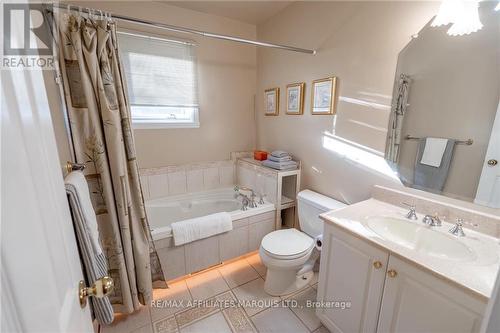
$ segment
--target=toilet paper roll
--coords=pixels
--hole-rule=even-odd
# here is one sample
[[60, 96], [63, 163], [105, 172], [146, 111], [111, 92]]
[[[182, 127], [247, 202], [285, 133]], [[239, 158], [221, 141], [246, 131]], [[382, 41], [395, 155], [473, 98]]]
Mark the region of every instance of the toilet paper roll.
[[321, 251], [323, 240], [323, 235], [321, 234], [315, 237], [315, 246], [318, 251]]

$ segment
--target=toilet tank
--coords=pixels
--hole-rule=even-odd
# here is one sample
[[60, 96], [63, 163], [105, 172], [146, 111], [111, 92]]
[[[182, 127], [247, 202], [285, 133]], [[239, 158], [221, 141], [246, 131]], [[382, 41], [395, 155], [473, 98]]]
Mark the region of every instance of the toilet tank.
[[315, 237], [323, 233], [323, 221], [319, 218], [319, 214], [329, 211], [342, 208], [346, 206], [346, 204], [310, 190], [304, 190], [299, 192], [297, 198], [299, 224], [302, 231], [312, 237]]

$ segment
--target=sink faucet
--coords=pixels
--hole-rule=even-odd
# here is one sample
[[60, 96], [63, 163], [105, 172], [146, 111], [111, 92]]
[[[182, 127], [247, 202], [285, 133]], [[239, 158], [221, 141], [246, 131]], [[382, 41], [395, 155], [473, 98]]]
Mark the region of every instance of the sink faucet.
[[437, 226], [441, 226], [442, 224], [441, 220], [438, 215], [439, 214], [435, 213], [434, 216], [429, 215], [425, 215], [422, 221], [424, 223], [432, 227]]
[[454, 226], [448, 231], [455, 236], [460, 237], [462, 237], [466, 236], [465, 233], [462, 228], [464, 224], [466, 224], [473, 227], [477, 227], [478, 225], [479, 224], [468, 222], [467, 223], [464, 219], [458, 218], [455, 223], [455, 226]]
[[409, 212], [405, 215], [407, 219], [413, 220], [417, 220], [418, 219], [416, 213], [416, 206], [414, 204], [410, 204], [402, 202], [404, 203], [401, 203], [409, 207]]

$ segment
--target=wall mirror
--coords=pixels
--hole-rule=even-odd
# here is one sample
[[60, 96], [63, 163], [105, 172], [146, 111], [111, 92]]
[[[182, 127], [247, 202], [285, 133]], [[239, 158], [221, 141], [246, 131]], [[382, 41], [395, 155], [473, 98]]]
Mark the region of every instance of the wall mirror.
[[500, 88], [500, 11], [495, 11], [496, 2], [482, 1], [479, 5], [479, 17], [483, 25], [480, 30], [468, 34], [453, 36], [449, 34], [450, 25], [432, 27], [432, 19], [401, 51], [398, 58], [386, 152], [386, 158], [406, 186], [461, 199], [500, 209], [500, 110], [499, 106]]

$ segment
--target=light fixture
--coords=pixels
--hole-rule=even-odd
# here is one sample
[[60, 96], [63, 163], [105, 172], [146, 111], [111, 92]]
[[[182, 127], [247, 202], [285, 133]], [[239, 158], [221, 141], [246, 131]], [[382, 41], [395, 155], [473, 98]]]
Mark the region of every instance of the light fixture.
[[472, 33], [480, 30], [483, 26], [479, 18], [478, 6], [479, 0], [443, 0], [440, 7], [437, 15], [430, 25], [433, 27], [438, 27], [444, 25], [453, 24], [447, 32], [448, 35], [455, 36], [459, 36]]
[[454, 23], [447, 32], [447, 34], [453, 36], [457, 36], [466, 35], [476, 31], [480, 30], [483, 26], [479, 18], [478, 5], [478, 0], [474, 1], [463, 1], [462, 3], [461, 10], [457, 13], [458, 15]]
[[495, 11], [500, 11], [500, 0], [495, 8]]

